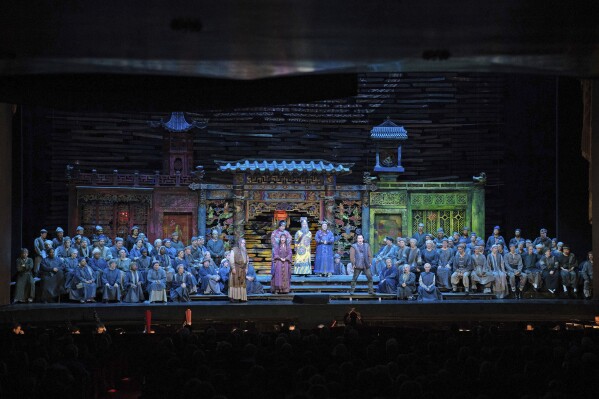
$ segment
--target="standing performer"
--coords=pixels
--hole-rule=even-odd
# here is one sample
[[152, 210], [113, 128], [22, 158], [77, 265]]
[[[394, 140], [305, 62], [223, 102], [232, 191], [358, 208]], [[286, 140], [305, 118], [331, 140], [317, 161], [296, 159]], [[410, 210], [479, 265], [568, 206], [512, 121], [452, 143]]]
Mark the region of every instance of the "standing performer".
[[368, 294], [374, 294], [374, 290], [372, 276], [370, 268], [372, 260], [372, 253], [369, 244], [364, 242], [364, 238], [362, 234], [357, 234], [357, 242], [352, 245], [350, 249], [350, 261], [354, 268], [352, 281], [351, 284], [350, 294], [354, 293], [357, 280], [361, 273], [365, 273], [368, 283]]
[[231, 302], [246, 302], [247, 298], [246, 275], [249, 263], [249, 257], [247, 253], [245, 239], [241, 238], [239, 241], [239, 245], [232, 249], [229, 256], [229, 262], [231, 266], [231, 273], [229, 277], [229, 288], [228, 295]]
[[291, 267], [292, 253], [290, 246], [287, 242], [286, 236], [283, 234], [280, 238], [279, 246], [273, 248], [273, 265], [271, 271], [271, 285], [270, 289], [272, 293], [280, 293], [285, 294], [290, 292], [290, 281], [292, 269]]
[[[312, 234], [309, 230], [307, 219], [306, 217], [300, 217], [301, 229], [296, 232], [294, 237], [295, 249], [295, 257], [293, 269], [293, 274], [303, 275], [307, 275], [311, 274], [311, 246]], [[273, 255], [275, 247], [277, 246], [273, 245]], [[288, 246], [291, 244], [288, 240]], [[318, 239], [318, 232], [316, 236]], [[318, 258], [318, 251], [317, 253], [317, 260]]]
[[334, 272], [333, 245], [335, 240], [333, 233], [329, 230], [327, 221], [323, 221], [321, 224], [321, 230], [318, 231], [315, 238], [317, 245], [315, 264], [315, 268], [314, 270], [315, 274], [321, 274], [329, 277]]
[[15, 291], [14, 302], [33, 302], [35, 295], [35, 285], [33, 273], [34, 271], [34, 264], [32, 259], [28, 257], [28, 249], [22, 248], [19, 257], [16, 262], [17, 272], [17, 279]]

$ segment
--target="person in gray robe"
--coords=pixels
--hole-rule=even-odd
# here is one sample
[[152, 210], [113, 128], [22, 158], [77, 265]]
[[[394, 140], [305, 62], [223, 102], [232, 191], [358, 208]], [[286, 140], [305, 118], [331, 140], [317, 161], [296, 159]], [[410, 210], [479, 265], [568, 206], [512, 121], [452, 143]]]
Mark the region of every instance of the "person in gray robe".
[[406, 299], [411, 300], [414, 298], [413, 296], [416, 290], [416, 278], [415, 274], [410, 271], [410, 266], [405, 263], [402, 267], [402, 273], [400, 273], [398, 277], [397, 294], [397, 299], [404, 300]]
[[231, 253], [228, 251], [223, 253], [224, 257], [221, 261], [218, 270], [219, 275], [221, 278], [220, 280], [221, 292], [228, 292], [228, 286], [229, 276], [231, 271], [229, 259], [227, 259]]
[[[64, 237], [64, 231], [61, 227], [57, 227], [56, 232], [55, 230], [56, 236], [52, 241], [52, 247], [56, 250], [61, 246], [63, 245]], [[70, 242], [70, 237], [69, 240]]]
[[203, 267], [199, 271], [199, 281], [200, 287], [199, 292], [203, 294], [221, 294], [221, 291], [219, 282], [221, 278], [218, 273], [215, 267], [211, 265], [211, 259], [205, 259], [203, 263]]
[[419, 278], [418, 293], [418, 301], [437, 301], [442, 300], [441, 294], [436, 286], [435, 274], [431, 272], [431, 265], [427, 263], [424, 266], [424, 272], [421, 273]]
[[91, 252], [92, 252], [87, 242], [86, 241], [82, 241], [80, 245], [78, 250], [78, 254], [79, 258], [85, 258], [89, 261], [91, 257]]
[[437, 236], [433, 240], [437, 249], [440, 249], [442, 246], [443, 240], [446, 239], [443, 228], [438, 228], [437, 232]]
[[499, 253], [499, 245], [493, 245], [491, 248], [491, 253], [487, 257], [487, 263], [495, 278], [493, 286], [493, 290], [497, 298], [501, 299], [508, 295], [507, 276], [504, 258]]
[[75, 288], [74, 285], [75, 275], [79, 268], [80, 264], [78, 256], [78, 252], [76, 249], [72, 248], [68, 257], [63, 259], [64, 267], [65, 283], [65, 291], [69, 292]]
[[105, 236], [101, 235], [98, 239], [96, 246], [96, 248], [100, 250], [101, 252], [101, 257], [107, 261], [111, 260], [112, 258], [112, 252], [109, 247], [105, 246], [106, 240], [107, 239]]
[[256, 295], [257, 294], [264, 294], [264, 288], [262, 284], [258, 281], [256, 272], [251, 262], [248, 266], [246, 274], [246, 291], [248, 295], [252, 294]]
[[82, 258], [79, 263], [79, 267], [76, 271], [74, 278], [74, 288], [70, 290], [69, 297], [73, 300], [78, 300], [82, 303], [89, 302], [95, 302], [95, 298], [97, 290], [96, 279], [96, 275], [92, 268], [88, 266], [85, 258]]
[[492, 284], [495, 279], [495, 277], [487, 262], [487, 258], [483, 255], [484, 247], [479, 245], [474, 248], [474, 254], [472, 258], [473, 269], [470, 275], [471, 281], [471, 288], [475, 291], [477, 291], [477, 284], [484, 285], [484, 293], [489, 294], [492, 292]]
[[410, 265], [410, 269], [413, 273], [417, 274], [421, 272], [421, 267], [422, 263], [421, 252], [419, 248], [417, 248], [417, 240], [413, 238], [410, 240], [410, 244], [409, 251], [407, 257], [406, 263]]
[[341, 257], [338, 253], [334, 255], [333, 268], [333, 275], [347, 275], [347, 270], [345, 266], [341, 261]]
[[439, 256], [435, 244], [432, 240], [427, 240], [425, 243], [425, 248], [420, 251], [421, 259], [422, 257], [422, 262], [431, 264], [431, 270], [434, 274], [436, 271], [438, 266]]
[[385, 266], [386, 258], [392, 258], [392, 259], [397, 257], [397, 247], [393, 243], [393, 239], [388, 236], [385, 239], [385, 246], [382, 247], [374, 257], [372, 261], [371, 270], [373, 275], [377, 276], [384, 270]]
[[121, 237], [117, 237], [115, 240], [115, 244], [114, 246], [110, 248], [111, 254], [111, 258], [116, 260], [117, 259], [121, 257], [120, 253], [123, 249], [127, 258], [129, 256], [129, 252], [125, 246], [124, 241]]
[[[206, 252], [208, 252], [208, 250], [205, 245], [205, 240], [204, 236], [198, 236], [197, 239], [196, 245], [193, 249], [192, 252], [192, 256], [201, 263], [202, 263]], [[193, 243], [192, 246], [193, 248]]]
[[541, 255], [545, 254], [545, 249], [551, 249], [552, 247], [552, 241], [547, 235], [547, 229], [543, 228], [541, 229], [540, 230], [540, 235], [532, 243], [535, 248], [539, 244], [543, 245], [543, 249], [541, 251]]
[[465, 252], [465, 244], [458, 244], [458, 251], [453, 259], [452, 268], [453, 274], [452, 272], [451, 280], [453, 292], [457, 292], [457, 288], [460, 281], [463, 283], [465, 292], [468, 293], [470, 286], [470, 274], [472, 270], [472, 260], [470, 256]]
[[146, 279], [147, 285], [147, 290], [149, 298], [150, 303], [156, 302], [160, 302], [167, 303], [166, 286], [166, 272], [161, 267], [159, 262], [155, 260], [153, 263], [152, 268], [148, 271]]
[[64, 263], [60, 258], [56, 257], [54, 249], [50, 247], [47, 251], [47, 257], [43, 259], [40, 265], [40, 269], [42, 276], [42, 283], [41, 287], [42, 289], [41, 298], [42, 302], [54, 301], [61, 295], [65, 293], [64, 285], [65, 281], [64, 270]]
[[543, 280], [545, 286], [552, 295], [557, 295], [557, 291], [559, 280], [559, 272], [560, 272], [558, 260], [553, 256], [550, 248], [543, 247], [545, 250], [545, 254], [541, 258], [539, 262], [542, 272]]
[[[542, 256], [541, 254], [536, 253], [532, 244], [530, 242], [526, 249], [526, 252], [522, 255], [523, 267], [523, 272], [527, 274], [527, 280], [533, 287], [536, 292], [541, 288], [542, 284], [542, 271], [539, 262]], [[542, 244], [539, 244], [539, 248], [542, 249]]]
[[578, 262], [575, 255], [572, 252], [571, 254], [569, 245], [564, 244], [562, 248], [562, 254], [558, 257], [556, 257], [558, 260], [560, 268], [560, 276], [562, 283], [564, 293], [568, 293], [568, 288], [572, 288], [572, 293], [576, 296], [577, 292], [578, 280], [578, 273], [579, 267]]
[[171, 301], [176, 302], [189, 302], [191, 290], [194, 284], [193, 283], [191, 274], [185, 270], [184, 264], [180, 264], [177, 266], [177, 270], [173, 277], [172, 286], [170, 292]]
[[[504, 255], [505, 266], [508, 278], [509, 285], [513, 294], [517, 299], [521, 299], [527, 280], [527, 276], [523, 269], [523, 264], [521, 255], [516, 252], [516, 244], [510, 244], [510, 252]], [[519, 287], [516, 286], [516, 279], [519, 278]]]
[[185, 243], [180, 240], [180, 238], [179, 233], [176, 231], [171, 234], [171, 247], [173, 248], [175, 253], [185, 248]]
[[34, 260], [34, 275], [38, 275], [41, 262], [47, 255], [45, 248], [45, 242], [47, 238], [47, 229], [40, 229], [40, 236], [35, 239], [34, 242], [35, 259]]
[[143, 302], [145, 298], [143, 290], [143, 287], [145, 283], [145, 277], [143, 272], [138, 270], [138, 266], [137, 262], [132, 262], [130, 266], [130, 270], [125, 274], [123, 287], [124, 291], [123, 302], [130, 303], [134, 303]]
[[397, 240], [397, 254], [396, 261], [395, 263], [398, 268], [402, 268], [405, 263], [406, 265], [409, 252], [409, 247], [410, 246], [406, 245], [406, 241], [403, 237], [398, 237]]
[[453, 258], [454, 255], [452, 250], [448, 246], [448, 239], [444, 238], [442, 242], [442, 246], [438, 251], [438, 264], [436, 272], [437, 279], [437, 283], [440, 289], [448, 291], [452, 289], [451, 281]]
[[62, 245], [54, 249], [56, 250], [55, 255], [60, 258], [64, 260], [70, 256], [71, 250], [71, 241], [69, 237], [67, 236], [68, 237], [64, 237]]
[[416, 239], [416, 247], [420, 248], [424, 245], [426, 234], [424, 231], [424, 225], [423, 223], [419, 223], [417, 227], [417, 231], [413, 234], [412, 239]]
[[580, 275], [584, 281], [583, 290], [584, 295], [586, 299], [590, 299], [592, 297], [593, 267], [593, 252], [588, 252], [587, 256], [587, 260], [581, 264], [581, 270]]
[[105, 270], [102, 276], [103, 292], [102, 297], [104, 302], [112, 301], [116, 301], [121, 302], [122, 290], [123, 274], [121, 270], [117, 269], [117, 262], [114, 260], [109, 261], [109, 266], [107, 270]]
[[34, 265], [34, 263], [32, 259], [28, 257], [29, 253], [28, 249], [22, 248], [20, 252], [20, 255], [16, 261], [17, 276], [15, 289], [14, 302], [17, 303], [33, 302], [35, 295]]
[[397, 268], [393, 263], [393, 259], [389, 256], [385, 261], [385, 268], [379, 275], [379, 283], [377, 289], [379, 293], [386, 294], [396, 294], [397, 290], [398, 280], [398, 272]]
[[225, 249], [223, 240], [218, 237], [219, 233], [217, 229], [213, 229], [211, 233], [211, 238], [207, 244], [207, 249], [210, 253], [216, 264], [220, 264], [224, 256]]

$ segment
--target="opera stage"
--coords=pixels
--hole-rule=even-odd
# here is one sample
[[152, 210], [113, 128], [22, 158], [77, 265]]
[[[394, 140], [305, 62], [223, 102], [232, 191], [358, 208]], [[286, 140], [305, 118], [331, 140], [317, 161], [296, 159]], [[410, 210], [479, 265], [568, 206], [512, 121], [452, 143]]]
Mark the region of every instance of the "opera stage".
[[239, 327], [250, 324], [263, 331], [272, 331], [274, 326], [283, 323], [292, 324], [302, 329], [316, 328], [319, 324], [328, 325], [342, 325], [346, 314], [352, 307], [360, 313], [364, 324], [375, 326], [408, 326], [442, 328], [453, 325], [468, 326], [480, 323], [532, 324], [569, 323], [591, 324], [599, 314], [599, 301], [552, 299], [518, 300], [448, 300], [424, 303], [413, 301], [380, 300], [364, 295], [354, 295], [352, 301], [346, 299], [332, 300], [327, 304], [297, 304], [288, 299], [268, 300], [251, 300], [246, 303], [229, 303], [225, 296], [222, 301], [196, 301], [185, 303], [151, 304], [82, 304], [71, 303], [49, 304], [29, 304], [11, 305], [0, 308], [0, 324], [19, 323], [38, 326], [72, 323], [79, 326], [96, 324], [98, 319], [109, 328], [119, 327], [143, 331], [146, 310], [152, 310], [152, 326], [180, 326], [185, 320], [185, 309], [192, 309], [193, 329], [202, 329], [208, 326]]

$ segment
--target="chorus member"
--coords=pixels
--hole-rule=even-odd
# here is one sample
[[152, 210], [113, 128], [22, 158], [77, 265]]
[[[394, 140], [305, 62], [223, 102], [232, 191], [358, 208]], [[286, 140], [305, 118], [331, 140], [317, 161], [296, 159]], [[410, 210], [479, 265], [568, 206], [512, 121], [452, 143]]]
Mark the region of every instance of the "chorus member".
[[120, 302], [121, 298], [123, 277], [123, 272], [117, 268], [117, 262], [114, 260], [109, 261], [109, 266], [107, 270], [105, 270], [102, 276], [103, 292], [102, 294], [103, 302], [114, 301]]
[[67, 259], [70, 255], [71, 251], [71, 241], [69, 237], [68, 236], [63, 239], [62, 243], [59, 247], [55, 248], [55, 254], [58, 258], [62, 258], [63, 260]]
[[437, 284], [441, 289], [450, 290], [452, 289], [451, 280], [452, 269], [453, 259], [454, 254], [448, 246], [448, 239], [444, 238], [442, 242], [442, 246], [438, 251], [438, 264], [436, 272], [437, 278]]
[[562, 252], [561, 256], [557, 257], [559, 263], [560, 269], [560, 276], [562, 283], [564, 293], [568, 293], [568, 288], [571, 288], [574, 295], [576, 296], [577, 292], [578, 280], [578, 273], [579, 267], [578, 262], [575, 255], [570, 251], [569, 245], [564, 244], [562, 248]]
[[91, 249], [88, 245], [87, 241], [82, 241], [80, 245], [78, 250], [78, 254], [79, 258], [85, 258], [88, 262], [88, 264], [91, 257]]
[[47, 257], [42, 260], [40, 267], [42, 283], [42, 290], [41, 299], [43, 302], [54, 301], [65, 292], [64, 287], [65, 280], [64, 269], [64, 263], [60, 258], [56, 257], [54, 249], [51, 246], [47, 251]]
[[154, 241], [154, 245], [152, 250], [150, 250], [149, 254], [152, 258], [153, 259], [157, 258], [160, 252], [160, 249], [163, 245], [163, 241], [159, 238]]
[[[237, 246], [233, 248], [230, 254], [229, 260], [231, 267], [231, 273], [229, 277], [229, 288], [228, 295], [231, 301], [234, 302], [242, 301], [243, 302], [247, 301], [247, 274], [249, 266], [249, 257], [247, 252], [245, 239], [240, 238]], [[287, 238], [291, 239], [290, 234]]]
[[398, 278], [397, 295], [397, 299], [407, 299], [411, 300], [416, 290], [416, 278], [415, 274], [410, 271], [409, 265], [405, 264], [402, 267], [402, 273], [399, 274]]
[[151, 267], [152, 258], [148, 255], [149, 253], [148, 249], [144, 247], [144, 248], [141, 249], [141, 255], [136, 261], [138, 268], [139, 272], [143, 274], [144, 276], [148, 273], [147, 272]]
[[221, 278], [216, 267], [212, 265], [210, 259], [205, 259], [203, 262], [203, 266], [199, 269], [198, 282], [200, 284], [199, 291], [200, 293], [208, 295], [212, 294], [217, 295], [221, 294], [221, 289], [220, 282]]
[[541, 252], [541, 256], [545, 254], [545, 249], [551, 249], [552, 243], [551, 239], [547, 236], [547, 229], [543, 228], [541, 229], [540, 230], [539, 237], [536, 238], [533, 242], [533, 246], [537, 246], [538, 244], [542, 244], [544, 248]]
[[178, 231], [174, 231], [171, 235], [171, 245], [174, 250], [175, 250], [175, 253], [179, 251], [180, 249], [184, 249], [185, 248], [185, 244], [181, 241], [181, 239], [180, 235]]
[[190, 302], [190, 295], [193, 285], [192, 277], [190, 273], [186, 271], [183, 264], [178, 264], [175, 275], [173, 276], [172, 285], [170, 292], [171, 300], [174, 302]]
[[33, 260], [28, 256], [29, 254], [28, 249], [22, 248], [20, 252], [20, 256], [17, 258], [16, 263], [17, 277], [15, 289], [14, 302], [17, 303], [33, 302], [35, 295], [34, 266]]
[[436, 249], [435, 243], [431, 240], [427, 240], [425, 243], [425, 248], [421, 252], [421, 257], [423, 262], [431, 264], [431, 270], [434, 274], [437, 269], [439, 261], [439, 255]]
[[521, 235], [521, 229], [517, 228], [514, 233], [514, 237], [510, 239], [509, 243], [510, 247], [513, 243], [516, 247], [517, 248], [520, 243], [520, 242], [524, 242], [524, 240]]
[[140, 232], [140, 230], [138, 226], [134, 226], [130, 228], [130, 233], [127, 237], [126, 242], [126, 248], [130, 251], [132, 250], [135, 245], [136, 245], [139, 238]]
[[211, 254], [212, 258], [214, 259], [215, 263], [220, 264], [223, 259], [225, 251], [224, 242], [223, 240], [219, 238], [219, 233], [217, 229], [213, 229], [211, 233], [211, 237], [207, 244], [207, 249]]
[[[52, 245], [55, 250], [61, 246], [63, 245], [64, 239], [64, 231], [61, 227], [57, 227], [56, 232], [55, 230], [56, 236], [52, 241]], [[70, 237], [69, 240], [70, 242]]]
[[371, 270], [374, 275], [378, 276], [384, 270], [385, 266], [386, 259], [389, 258], [393, 259], [397, 257], [397, 253], [398, 247], [393, 244], [393, 240], [390, 236], [386, 236], [384, 242], [385, 244], [378, 252], [374, 257], [372, 264]]
[[500, 226], [494, 226], [493, 233], [487, 240], [485, 250], [488, 252], [490, 252], [493, 245], [504, 244], [505, 244], [505, 240], [504, 239], [500, 234]]
[[264, 294], [264, 290], [263, 286], [258, 280], [256, 272], [251, 262], [248, 266], [246, 276], [246, 291], [248, 295]]
[[475, 292], [477, 289], [477, 284], [483, 285], [484, 289], [484, 293], [489, 294], [491, 293], [492, 284], [495, 279], [495, 277], [492, 271], [488, 265], [487, 258], [483, 255], [484, 247], [482, 246], [476, 246], [474, 250], [474, 254], [472, 258], [473, 269], [470, 276], [471, 278], [471, 286]]
[[504, 298], [508, 294], [507, 279], [507, 275], [506, 271], [504, 258], [499, 253], [499, 245], [493, 245], [491, 248], [491, 253], [487, 257], [487, 261], [488, 265], [492, 272], [495, 278], [493, 287], [495, 295], [498, 299]]
[[118, 259], [120, 256], [120, 250], [124, 250], [127, 257], [129, 253], [127, 249], [125, 248], [123, 239], [119, 237], [118, 236], [115, 240], [115, 244], [111, 249], [110, 248], [111, 252], [112, 259]]
[[98, 238], [96, 246], [101, 252], [101, 257], [107, 261], [111, 260], [112, 258], [112, 253], [110, 249], [105, 245], [106, 241], [106, 237], [102, 235]]
[[45, 250], [45, 246], [44, 242], [46, 241], [47, 237], [47, 229], [40, 229], [40, 236], [35, 239], [34, 242], [35, 259], [34, 264], [34, 274], [37, 274], [42, 260], [48, 255]]
[[101, 257], [101, 251], [96, 247], [92, 252], [92, 256], [88, 263], [88, 264], [92, 269], [95, 273], [97, 277], [97, 283], [96, 281], [98, 287], [102, 286], [102, 282], [101, 278], [104, 271], [108, 268], [108, 264], [106, 260]]
[[157, 302], [167, 303], [166, 286], [166, 273], [158, 261], [153, 261], [152, 269], [148, 270], [146, 279], [147, 289], [148, 294], [150, 303]]
[[409, 255], [409, 246], [406, 245], [406, 241], [403, 237], [398, 237], [397, 240], [397, 248], [396, 265], [399, 267], [403, 267], [403, 265], [407, 263], [408, 253]]
[[121, 249], [118, 254], [119, 256], [116, 260], [117, 268], [123, 272], [124, 273], [125, 273], [129, 270], [130, 266], [132, 260], [127, 256], [127, 253], [125, 248], [121, 248]]
[[198, 236], [197, 239], [196, 248], [192, 248], [192, 254], [194, 258], [200, 262], [202, 262], [204, 258], [205, 254], [208, 250], [205, 245], [205, 240], [204, 236]]
[[220, 282], [221, 293], [228, 292], [228, 285], [231, 268], [230, 267], [230, 263], [228, 259], [229, 255], [229, 251], [222, 253], [224, 257], [220, 263], [220, 267], [218, 269], [219, 276], [221, 277]]
[[464, 287], [465, 292], [468, 293], [470, 286], [470, 276], [472, 269], [472, 260], [470, 256], [465, 252], [465, 244], [458, 244], [458, 251], [453, 259], [452, 266], [452, 272], [451, 280], [453, 292], [457, 292], [458, 283], [462, 282]]
[[[517, 299], [521, 299], [527, 280], [527, 276], [523, 269], [523, 263], [521, 255], [516, 252], [516, 244], [510, 244], [510, 250], [504, 257], [506, 271], [510, 288], [512, 292]], [[516, 279], [519, 278], [519, 287], [516, 286]]]
[[545, 254], [541, 258], [539, 262], [541, 267], [544, 284], [547, 288], [549, 292], [555, 295], [558, 287], [560, 270], [558, 260], [553, 256], [550, 248], [545, 248]]
[[466, 226], [464, 226], [461, 231], [460, 238], [459, 236], [458, 243], [462, 243], [466, 245], [471, 241], [470, 234], [470, 228]]
[[315, 239], [317, 246], [314, 273], [329, 276], [333, 273], [333, 247], [335, 239], [333, 234], [329, 229], [328, 222], [324, 220], [321, 224], [321, 229], [316, 234]]
[[466, 253], [472, 256], [475, 252], [475, 248], [478, 244], [477, 243], [478, 238], [476, 234], [477, 233], [471, 233], [470, 240], [466, 245]]
[[290, 281], [292, 270], [291, 262], [292, 258], [292, 251], [285, 235], [282, 235], [279, 241], [279, 245], [273, 248], [273, 265], [271, 271], [271, 285], [270, 289], [272, 293], [283, 294], [289, 293], [290, 289]]
[[99, 238], [103, 236], [105, 240], [105, 246], [109, 248], [113, 246], [113, 245], [112, 241], [108, 235], [104, 234], [103, 227], [99, 225], [95, 227], [95, 234], [92, 235], [92, 242], [96, 242], [100, 239]]
[[351, 283], [350, 294], [354, 293], [357, 280], [361, 273], [365, 273], [368, 283], [368, 294], [374, 294], [374, 290], [372, 276], [370, 268], [372, 261], [372, 253], [369, 244], [364, 242], [364, 236], [361, 234], [357, 234], [357, 242], [353, 244], [350, 249], [350, 262], [354, 269], [352, 281]]
[[172, 241], [168, 238], [167, 237], [164, 241], [164, 246], [166, 250], [166, 254], [170, 257], [171, 261], [172, 259], [173, 261], [176, 256], [177, 250], [178, 249], [172, 246]]
[[413, 273], [417, 274], [421, 272], [421, 267], [422, 263], [421, 252], [417, 245], [417, 240], [413, 238], [410, 241], [410, 245], [406, 263], [410, 265], [410, 269]]
[[[536, 253], [531, 242], [526, 249], [526, 252], [522, 255], [523, 269], [523, 273], [526, 273], [527, 277], [527, 281], [532, 285], [535, 291], [537, 291], [541, 288], [542, 284], [542, 271], [539, 264], [542, 255]], [[542, 244], [540, 244], [540, 248], [542, 248]]]
[[345, 266], [342, 262], [341, 260], [341, 256], [339, 254], [335, 254], [334, 257], [333, 271], [333, 275], [347, 275], [347, 270]]
[[177, 271], [179, 265], [183, 265], [185, 271], [190, 271], [189, 265], [188, 264], [185, 258], [185, 250], [180, 248], [177, 252], [177, 256], [175, 258], [173, 262], [173, 267], [175, 271]]
[[137, 262], [132, 262], [129, 271], [125, 274], [123, 288], [124, 294], [123, 298], [123, 302], [130, 303], [134, 303], [143, 302], [145, 298], [143, 290], [143, 287], [145, 283], [145, 278], [144, 273], [138, 270], [138, 266]]
[[141, 253], [142, 249], [146, 248], [147, 249], [142, 238], [138, 237], [136, 241], [130, 249], [129, 247], [129, 255], [130, 259], [136, 261], [141, 257]]
[[70, 293], [71, 299], [79, 300], [81, 303], [90, 302], [95, 302], [95, 298], [97, 289], [97, 283], [96, 285], [97, 278], [96, 274], [93, 270], [87, 263], [86, 259], [82, 258], [80, 261], [79, 266], [75, 274], [74, 281], [74, 289]]
[[593, 275], [593, 252], [588, 252], [587, 256], [587, 260], [582, 263], [581, 268], [581, 272], [580, 274], [584, 281], [583, 292], [586, 299], [590, 299], [592, 297]]
[[424, 271], [420, 275], [419, 279], [418, 294], [418, 301], [438, 301], [442, 299], [441, 295], [437, 287], [436, 288], [435, 274], [431, 272], [431, 265], [427, 263], [424, 266]]
[[446, 237], [445, 236], [444, 229], [442, 228], [438, 228], [437, 231], [437, 235], [434, 240], [433, 240], [437, 249], [441, 248], [442, 246], [443, 241]]
[[424, 225], [423, 223], [419, 223], [417, 227], [417, 231], [412, 235], [412, 239], [416, 239], [416, 247], [420, 248], [424, 245], [426, 234], [424, 231]]
[[[293, 274], [302, 275], [308, 275], [312, 273], [311, 262], [311, 248], [312, 234], [309, 230], [308, 222], [306, 217], [301, 217], [300, 220], [301, 227], [296, 232], [293, 238], [295, 246], [295, 255], [293, 269]], [[316, 257], [318, 261], [318, 249]], [[315, 263], [315, 270], [318, 264]], [[318, 232], [315, 236], [319, 237]]]
[[378, 292], [384, 294], [396, 294], [397, 290], [398, 280], [398, 272], [397, 268], [393, 263], [393, 259], [389, 257], [385, 259], [385, 268], [380, 272], [379, 277]]

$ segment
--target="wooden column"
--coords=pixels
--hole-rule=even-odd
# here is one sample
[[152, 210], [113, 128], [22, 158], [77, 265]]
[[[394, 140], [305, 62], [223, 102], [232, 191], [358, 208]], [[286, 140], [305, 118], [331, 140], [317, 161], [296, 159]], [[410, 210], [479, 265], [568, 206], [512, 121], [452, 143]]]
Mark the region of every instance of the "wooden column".
[[334, 214], [335, 204], [336, 182], [336, 176], [332, 175], [325, 176], [325, 218], [331, 226], [334, 225]]
[[0, 147], [0, 187], [3, 187], [0, 191], [0, 226], [4, 226], [0, 231], [0, 240], [3, 244], [3, 249], [0, 253], [0, 305], [6, 305], [10, 304], [10, 286], [12, 259], [11, 253], [12, 243], [12, 233], [11, 229], [12, 223], [11, 215], [12, 205], [12, 110], [11, 104], [0, 103], [0, 141], [3, 143]]
[[[592, 227], [592, 248], [593, 256], [599, 257], [599, 80], [594, 80], [592, 84], [591, 126], [591, 177], [592, 209], [593, 220]], [[599, 300], [599, 280], [597, 277], [599, 270], [599, 262], [595, 262], [593, 269], [594, 278], [593, 281], [593, 300]]]
[[235, 174], [234, 178], [233, 187], [233, 191], [234, 199], [233, 203], [234, 211], [234, 223], [235, 241], [238, 242], [238, 240], [244, 236], [245, 214], [245, 209], [244, 186], [245, 176], [242, 174]]
[[202, 184], [199, 193], [198, 217], [198, 235], [206, 237], [206, 243], [208, 239], [206, 236], [206, 194], [206, 190], [205, 185]]

